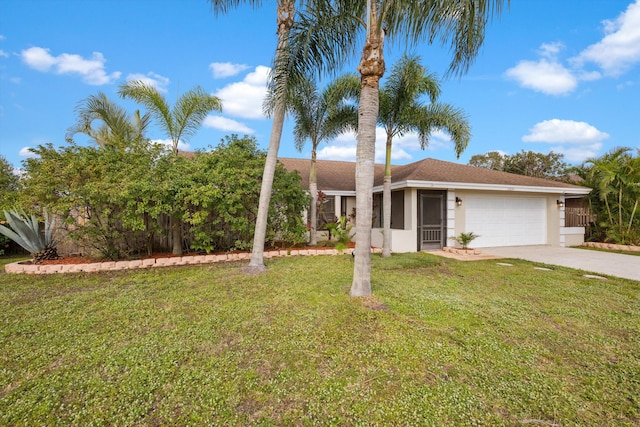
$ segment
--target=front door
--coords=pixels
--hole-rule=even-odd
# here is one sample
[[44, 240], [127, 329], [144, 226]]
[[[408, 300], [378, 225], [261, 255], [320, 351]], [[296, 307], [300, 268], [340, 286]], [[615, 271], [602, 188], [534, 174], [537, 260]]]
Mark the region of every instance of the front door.
[[445, 192], [437, 191], [420, 191], [418, 194], [419, 199], [418, 208], [419, 227], [418, 228], [418, 250], [425, 250], [440, 249], [444, 246], [443, 241], [445, 234], [444, 208]]

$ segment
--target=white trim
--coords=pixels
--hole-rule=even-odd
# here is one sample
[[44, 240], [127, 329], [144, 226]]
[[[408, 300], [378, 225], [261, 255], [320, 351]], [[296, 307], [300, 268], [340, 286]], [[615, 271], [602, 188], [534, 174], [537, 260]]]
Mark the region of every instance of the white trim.
[[[446, 182], [428, 181], [406, 180], [408, 181], [392, 182], [392, 190], [406, 188], [429, 189], [444, 189], [452, 191], [459, 190], [472, 190], [493, 191], [516, 192], [541, 193], [565, 195], [566, 194], [585, 195], [591, 192], [591, 188], [561, 187], [525, 186], [515, 185], [454, 182]], [[382, 191], [382, 186], [373, 187], [373, 192], [378, 192]]]
[[344, 196], [348, 197], [351, 196], [355, 197], [357, 192], [353, 191], [344, 191], [324, 190], [320, 190], [318, 191], [322, 191], [325, 195], [330, 196]]

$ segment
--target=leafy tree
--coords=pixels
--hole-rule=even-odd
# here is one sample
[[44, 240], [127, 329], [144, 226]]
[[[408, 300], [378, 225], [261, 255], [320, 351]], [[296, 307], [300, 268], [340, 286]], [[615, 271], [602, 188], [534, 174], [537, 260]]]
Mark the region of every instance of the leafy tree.
[[296, 42], [292, 44], [291, 54], [308, 69], [334, 69], [341, 66], [363, 39], [358, 33], [364, 28], [364, 42], [361, 59], [358, 68], [361, 78], [361, 94], [359, 103], [356, 163], [356, 208], [358, 215], [356, 226], [356, 245], [353, 280], [350, 295], [355, 296], [371, 295], [371, 262], [369, 249], [371, 242], [372, 198], [375, 152], [375, 133], [379, 107], [379, 82], [385, 71], [384, 48], [385, 37], [414, 44], [424, 40], [431, 42], [438, 40], [443, 44], [449, 43], [454, 55], [448, 72], [461, 74], [468, 69], [483, 43], [485, 28], [490, 17], [501, 12], [504, 0], [486, 0], [436, 1], [420, 2], [404, 0], [400, 1], [369, 0], [360, 2], [313, 2], [308, 4], [299, 20], [298, 30], [293, 32]]
[[[195, 249], [210, 251], [221, 250], [247, 249], [251, 247], [258, 212], [257, 208], [260, 195], [260, 182], [266, 156], [265, 152], [258, 150], [256, 140], [248, 137], [240, 138], [234, 135], [225, 138], [219, 146], [209, 152], [198, 152], [191, 163], [192, 167], [186, 179], [192, 184], [183, 188], [181, 197], [189, 208], [184, 221], [190, 225]], [[269, 213], [266, 245], [271, 246], [277, 241], [296, 243], [303, 240], [306, 231], [301, 213], [308, 202], [308, 198], [302, 189], [299, 174], [287, 172], [282, 165], [278, 163], [274, 176], [273, 191]]]
[[503, 154], [495, 151], [489, 152], [483, 155], [475, 155], [470, 158], [469, 165], [491, 169], [522, 175], [540, 178], [563, 180], [567, 180], [569, 173], [569, 166], [563, 161], [564, 155], [552, 152], [547, 154], [531, 151], [522, 151], [513, 155]]
[[[219, 98], [208, 94], [201, 87], [197, 86], [180, 96], [172, 110], [167, 101], [156, 88], [142, 81], [130, 81], [119, 86], [119, 94], [124, 98], [130, 98], [145, 106], [161, 128], [165, 131], [172, 141], [172, 152], [175, 157], [178, 153], [178, 145], [181, 140], [185, 141], [196, 133], [209, 112], [222, 110], [222, 104]], [[178, 205], [173, 203], [177, 210], [172, 214], [173, 220], [172, 228], [173, 242], [173, 254], [181, 256], [183, 242], [182, 223], [179, 219], [181, 215]]]
[[15, 203], [19, 188], [19, 177], [14, 172], [13, 166], [8, 162], [4, 156], [0, 155], [0, 212], [4, 209], [10, 209]]
[[487, 153], [474, 155], [469, 160], [468, 164], [472, 166], [495, 170], [504, 171], [504, 167], [506, 159], [509, 155], [501, 153], [497, 151], [492, 151]]
[[[0, 222], [4, 217], [2, 211], [11, 209], [15, 205], [18, 193], [19, 185], [19, 177], [14, 172], [13, 166], [8, 162], [4, 156], [0, 155]], [[2, 235], [0, 235], [0, 255], [4, 255], [5, 245], [9, 244], [9, 239]]]
[[[427, 74], [427, 70], [420, 64], [418, 57], [403, 56], [399, 62], [392, 68], [389, 79], [379, 92], [380, 100], [378, 122], [386, 131], [386, 141], [385, 171], [383, 187], [383, 257], [391, 256], [391, 155], [393, 138], [411, 131], [417, 131], [422, 149], [429, 143], [429, 137], [433, 129], [444, 129], [452, 136], [457, 156], [465, 149], [470, 138], [470, 127], [463, 112], [448, 104], [437, 103], [437, 99], [441, 91], [437, 77], [432, 74]], [[424, 95], [429, 95], [430, 104], [424, 104], [418, 99]]]
[[115, 259], [124, 258], [145, 250], [148, 236], [153, 234], [155, 224], [151, 219], [168, 210], [158, 195], [159, 181], [155, 166], [163, 154], [162, 147], [140, 141], [128, 144], [126, 151], [116, 146], [94, 147], [83, 147], [72, 143], [57, 150], [50, 143], [31, 150], [38, 156], [24, 160], [24, 189], [21, 193], [21, 205], [46, 207], [48, 211], [65, 218], [70, 237], [98, 251], [104, 258]]
[[[317, 242], [317, 213], [318, 193], [316, 171], [317, 148], [322, 141], [333, 138], [349, 130], [355, 130], [357, 122], [357, 107], [353, 101], [358, 98], [359, 82], [356, 76], [352, 74], [347, 74], [331, 82], [321, 93], [311, 77], [289, 86], [288, 91], [289, 108], [295, 118], [294, 141], [297, 149], [301, 152], [307, 139], [311, 141], [311, 165], [309, 177], [309, 191], [312, 199], [310, 205], [310, 245], [315, 246]], [[271, 103], [271, 98], [266, 102]]]

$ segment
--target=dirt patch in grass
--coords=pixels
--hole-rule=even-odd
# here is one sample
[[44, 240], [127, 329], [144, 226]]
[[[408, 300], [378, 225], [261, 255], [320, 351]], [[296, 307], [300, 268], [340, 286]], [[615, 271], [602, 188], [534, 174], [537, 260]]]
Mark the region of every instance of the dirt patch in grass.
[[375, 297], [376, 296], [370, 296], [366, 297], [362, 297], [361, 300], [363, 306], [372, 310], [377, 311], [386, 311], [390, 308], [389, 307], [383, 303], [379, 302]]

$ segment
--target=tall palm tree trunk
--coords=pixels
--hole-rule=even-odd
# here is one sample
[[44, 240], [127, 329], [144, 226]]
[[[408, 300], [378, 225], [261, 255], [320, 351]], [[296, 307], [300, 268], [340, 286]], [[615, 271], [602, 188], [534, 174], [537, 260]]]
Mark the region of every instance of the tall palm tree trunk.
[[383, 30], [378, 28], [377, 17], [375, 2], [371, 2], [367, 32], [367, 38], [363, 49], [363, 53], [358, 70], [361, 74], [361, 95], [358, 110], [358, 127], [356, 161], [356, 245], [352, 286], [350, 292], [350, 296], [371, 296], [371, 240], [373, 188], [374, 178], [375, 144], [375, 136], [379, 104], [379, 82], [384, 72], [383, 45]]
[[285, 110], [283, 106], [277, 105], [275, 109], [270, 141], [265, 164], [262, 180], [258, 211], [255, 230], [253, 247], [249, 266], [261, 270], [267, 269], [264, 265], [264, 249], [266, 237], [266, 232], [268, 220], [268, 213], [276, 166], [279, 147], [285, 115]]
[[627, 230], [627, 233], [630, 233], [631, 231], [632, 226], [634, 217], [637, 210], [638, 206], [640, 202], [640, 199], [636, 199], [630, 218]]
[[[279, 148], [286, 111], [286, 101], [284, 93], [278, 96], [274, 110], [273, 122], [262, 181], [252, 252], [249, 267], [258, 270], [265, 270], [264, 261], [264, 251], [269, 207]], [[294, 8], [294, 2], [290, 0], [278, 1], [278, 40], [276, 64], [281, 63], [278, 57], [282, 57], [287, 52], [289, 32], [293, 24]], [[283, 79], [277, 85], [286, 88], [286, 73], [278, 73], [278, 78]]]
[[172, 254], [178, 256], [183, 254], [182, 245], [183, 240], [182, 227], [182, 222], [180, 218], [176, 216], [172, 216], [171, 219], [172, 246]]
[[[178, 256], [183, 255], [183, 250], [182, 245], [183, 243], [182, 220], [179, 215], [179, 213], [174, 213], [171, 218], [172, 247], [172, 254]], [[179, 141], [174, 138], [172, 142], [172, 148], [173, 160], [178, 156], [178, 143]]]
[[622, 182], [618, 185], [620, 185], [618, 199], [618, 212], [619, 226], [618, 228], [621, 235], [625, 234], [624, 233], [624, 228], [623, 230], [624, 225], [622, 216], [623, 210], [623, 204], [622, 206], [623, 200], [622, 201], [623, 195], [623, 186]]
[[316, 150], [314, 149], [312, 150], [311, 161], [310, 173], [309, 182], [309, 190], [312, 198], [311, 202], [310, 211], [310, 246], [317, 246], [317, 214], [318, 192], [317, 186], [316, 159]]
[[383, 246], [382, 257], [391, 257], [391, 193], [391, 159], [392, 139], [391, 135], [388, 134], [386, 144], [386, 151], [385, 172], [383, 184]]

